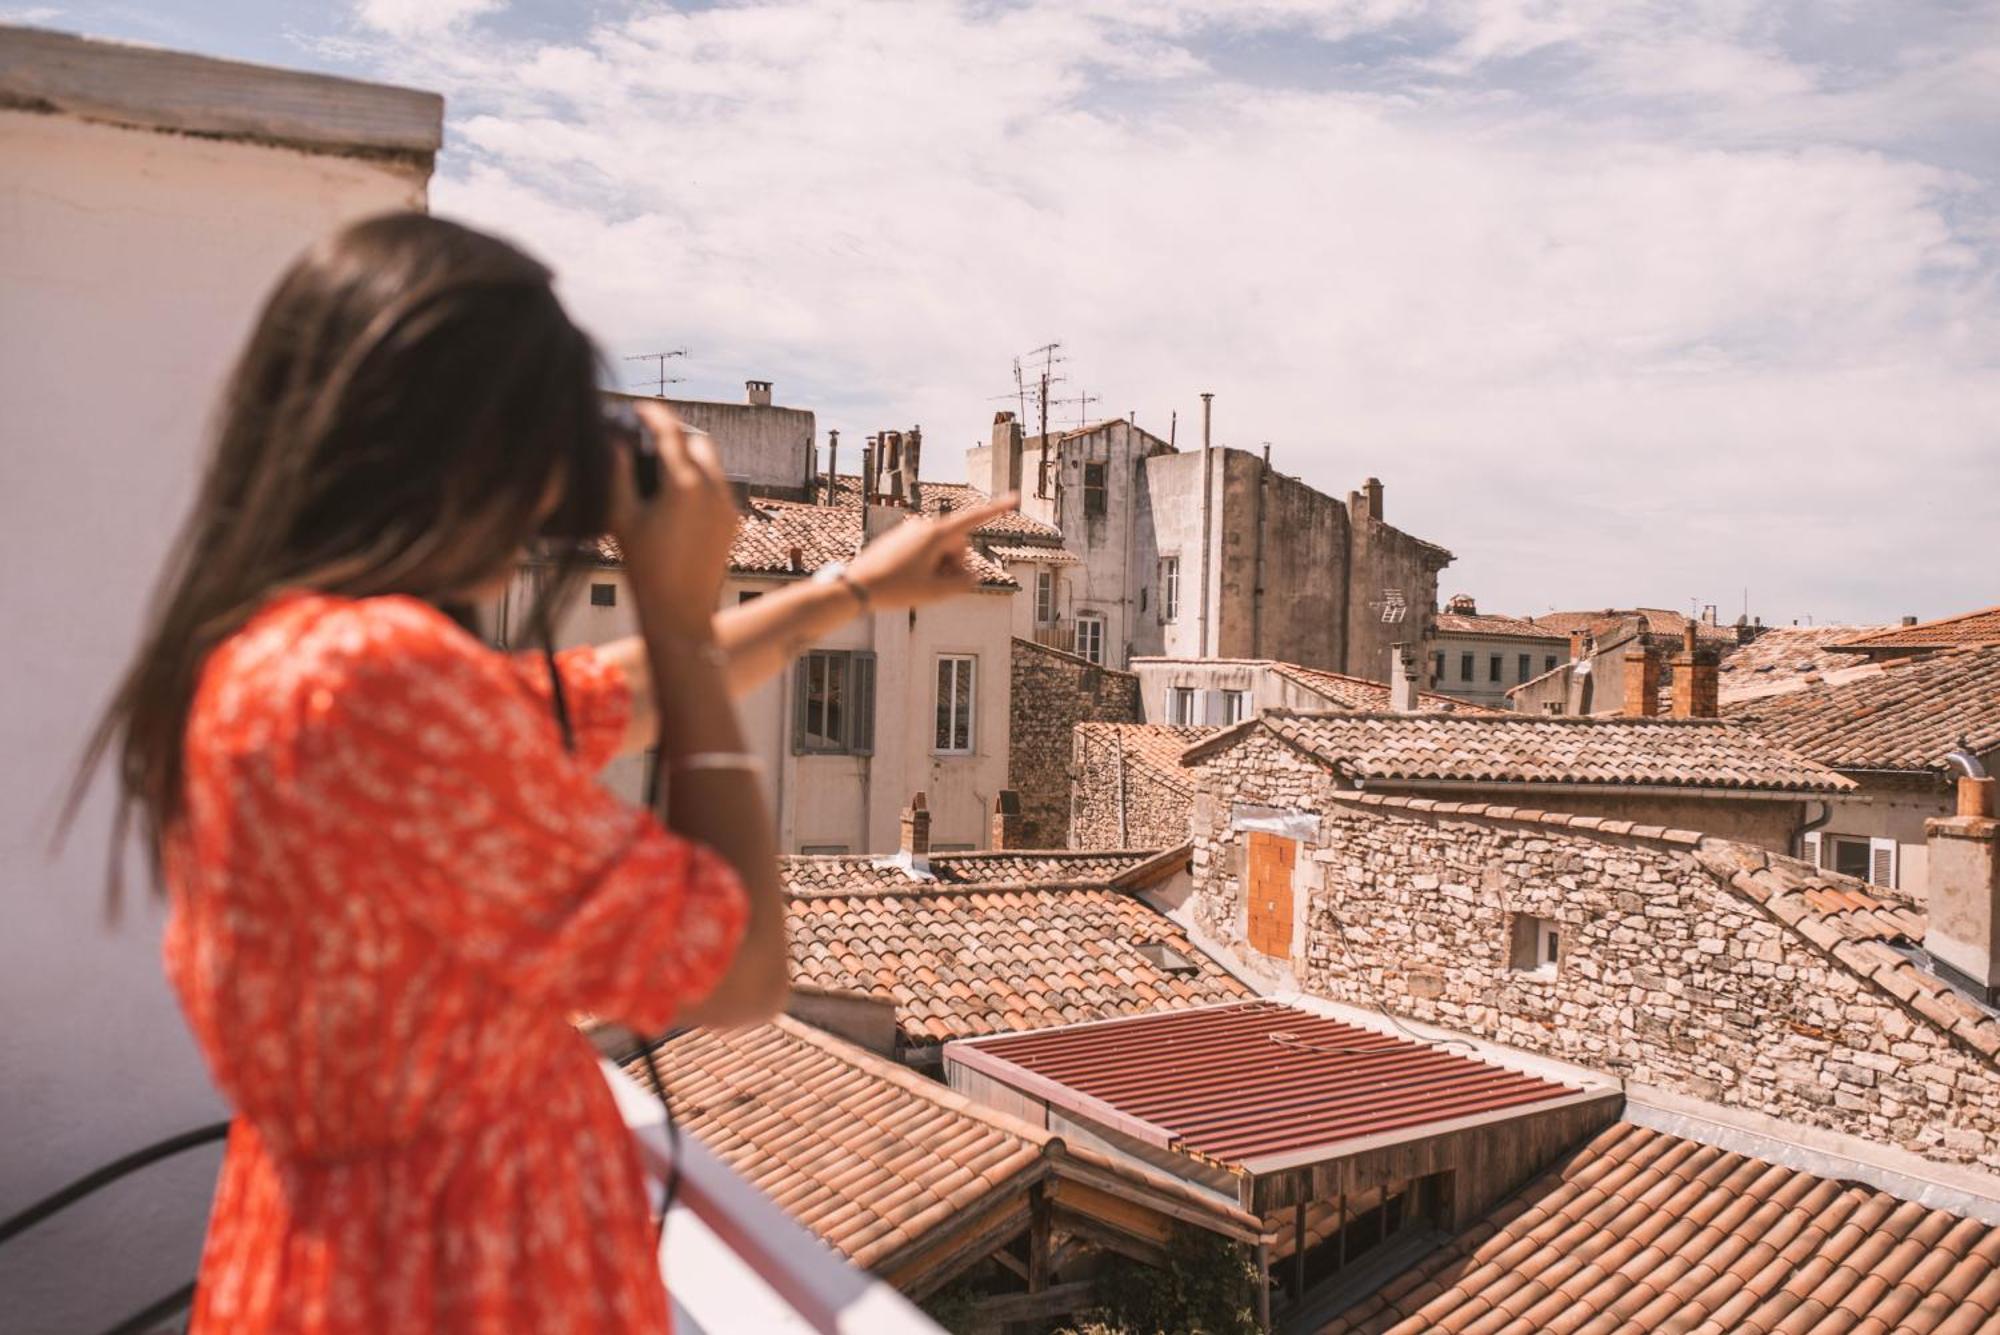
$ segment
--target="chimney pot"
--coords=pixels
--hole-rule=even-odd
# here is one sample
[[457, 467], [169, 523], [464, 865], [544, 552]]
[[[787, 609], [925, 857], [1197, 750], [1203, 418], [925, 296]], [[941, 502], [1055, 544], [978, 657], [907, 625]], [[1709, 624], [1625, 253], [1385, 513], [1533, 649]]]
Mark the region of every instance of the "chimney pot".
[[1380, 478], [1370, 477], [1365, 480], [1364, 489], [1367, 499], [1367, 512], [1370, 517], [1379, 521], [1384, 519], [1384, 488]]
[[788, 565], [790, 570], [795, 573], [803, 573], [803, 557], [802, 548], [797, 545], [791, 545], [788, 550]]
[[1995, 779], [1991, 777], [1960, 776], [1957, 781], [1957, 799], [1956, 814], [1961, 817], [1990, 818], [1994, 816], [1995, 806], [1994, 801]]
[[925, 793], [919, 791], [913, 794], [910, 806], [901, 813], [900, 850], [915, 862], [927, 864], [930, 845], [930, 820]]
[[1624, 707], [1621, 712], [1626, 717], [1652, 717], [1657, 715], [1660, 678], [1660, 660], [1650, 651], [1643, 648], [1627, 650], [1623, 658]]
[[752, 406], [770, 406], [772, 399], [772, 382], [765, 380], [753, 380], [746, 380], [746, 396], [748, 404]]
[[1397, 642], [1392, 648], [1390, 695], [1390, 709], [1397, 713], [1416, 713], [1419, 706], [1419, 670], [1413, 646], [1404, 642]]
[[1018, 792], [1010, 787], [996, 792], [992, 808], [989, 844], [994, 851], [1023, 847], [1021, 809]]
[[1938, 976], [1989, 1004], [2000, 1001], [2000, 822], [1987, 815], [1963, 814], [1967, 805], [1991, 807], [1993, 780], [1959, 780], [1959, 815], [1926, 820], [1927, 922], [1923, 945]]

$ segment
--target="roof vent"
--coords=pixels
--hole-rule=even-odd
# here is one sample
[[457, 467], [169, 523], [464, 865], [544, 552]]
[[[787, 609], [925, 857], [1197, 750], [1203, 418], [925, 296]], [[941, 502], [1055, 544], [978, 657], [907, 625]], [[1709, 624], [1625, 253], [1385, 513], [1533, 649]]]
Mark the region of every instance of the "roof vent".
[[746, 380], [746, 395], [747, 403], [752, 406], [770, 406], [772, 402], [772, 384], [770, 380]]

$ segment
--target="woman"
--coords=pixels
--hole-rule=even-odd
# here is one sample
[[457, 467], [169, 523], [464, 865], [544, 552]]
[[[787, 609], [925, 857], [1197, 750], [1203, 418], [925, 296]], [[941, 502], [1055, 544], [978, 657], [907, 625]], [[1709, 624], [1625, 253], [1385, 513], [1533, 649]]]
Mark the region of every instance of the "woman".
[[[165, 964], [218, 1084], [237, 1109], [198, 1280], [197, 1330], [659, 1331], [669, 1324], [639, 1163], [572, 1014], [584, 1011], [644, 1031], [768, 1018], [784, 997], [787, 950], [771, 823], [729, 699], [779, 670], [805, 641], [864, 609], [908, 608], [967, 588], [966, 537], [1005, 502], [892, 529], [840, 572], [717, 614], [736, 514], [713, 450], [683, 435], [663, 405], [642, 406], [664, 474], [650, 498], [603, 424], [593, 347], [562, 311], [543, 267], [497, 239], [417, 214], [349, 226], [298, 260], [270, 298], [232, 379], [214, 455], [143, 644], [90, 754], [115, 750], [127, 813], [138, 817], [172, 901]], [[630, 642], [513, 661], [461, 630], [462, 609], [498, 594], [537, 533], [604, 534], [620, 541], [643, 634]], [[624, 806], [592, 778], [612, 754], [657, 740], [665, 799], [657, 814]]]

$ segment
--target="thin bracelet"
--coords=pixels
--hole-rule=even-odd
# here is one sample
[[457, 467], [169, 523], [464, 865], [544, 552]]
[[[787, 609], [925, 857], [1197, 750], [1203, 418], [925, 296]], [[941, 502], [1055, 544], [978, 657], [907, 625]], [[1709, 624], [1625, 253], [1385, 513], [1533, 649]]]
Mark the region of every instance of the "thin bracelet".
[[765, 766], [758, 756], [745, 752], [699, 752], [672, 759], [667, 766], [670, 772], [715, 771], [736, 771], [762, 775]]

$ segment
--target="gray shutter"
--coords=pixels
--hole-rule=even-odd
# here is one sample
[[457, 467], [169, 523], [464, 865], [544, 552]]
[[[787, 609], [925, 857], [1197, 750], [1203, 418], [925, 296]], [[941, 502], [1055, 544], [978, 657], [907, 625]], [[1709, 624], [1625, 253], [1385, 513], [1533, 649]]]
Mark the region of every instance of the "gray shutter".
[[874, 749], [876, 654], [868, 651], [855, 651], [850, 658], [850, 725], [852, 732], [850, 749], [855, 754], [872, 756]]
[[1822, 843], [1820, 831], [1807, 832], [1803, 837], [1801, 856], [1802, 860], [1815, 867], [1822, 866]]
[[806, 750], [805, 741], [808, 695], [808, 685], [807, 656], [802, 656], [795, 660], [792, 669], [792, 679], [794, 702], [792, 740], [792, 754], [804, 754]]

